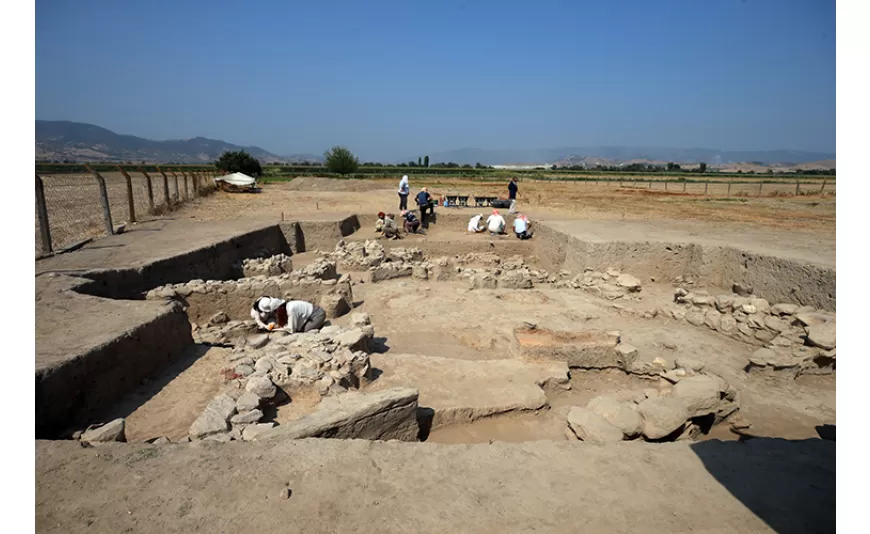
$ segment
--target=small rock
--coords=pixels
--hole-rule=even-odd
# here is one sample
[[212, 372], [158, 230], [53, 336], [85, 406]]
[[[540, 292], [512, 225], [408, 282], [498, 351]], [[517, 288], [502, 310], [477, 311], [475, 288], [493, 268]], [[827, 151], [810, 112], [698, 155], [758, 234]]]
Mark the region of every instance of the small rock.
[[321, 308], [325, 311], [326, 317], [331, 318], [340, 317], [351, 311], [350, 305], [344, 297], [340, 294], [328, 294], [321, 297], [320, 302]]
[[773, 306], [770, 313], [781, 316], [790, 316], [796, 314], [798, 309], [798, 306], [794, 304], [780, 303]]
[[733, 300], [733, 296], [729, 295], [720, 295], [715, 298], [714, 304], [717, 310], [722, 313], [726, 313], [730, 311], [732, 307]]
[[673, 397], [683, 400], [690, 417], [700, 417], [715, 412], [720, 400], [720, 386], [719, 381], [712, 377], [704, 375], [700, 375], [692, 377], [686, 378], [673, 385]]
[[746, 297], [750, 296], [753, 292], [752, 286], [745, 285], [740, 283], [734, 283], [732, 286], [732, 292], [742, 297]]
[[704, 313], [697, 311], [691, 311], [686, 314], [686, 320], [694, 326], [700, 326], [704, 324], [706, 317]]
[[705, 363], [697, 360], [685, 358], [680, 358], [675, 360], [676, 366], [682, 368], [689, 369], [695, 372], [700, 372], [705, 368]]
[[805, 326], [811, 326], [826, 323], [831, 321], [832, 317], [828, 315], [816, 312], [799, 312], [794, 316], [799, 322]]
[[737, 321], [732, 315], [728, 314], [723, 314], [719, 326], [719, 330], [724, 333], [730, 333], [735, 329], [737, 325]]
[[643, 435], [648, 439], [659, 439], [669, 436], [684, 425], [689, 417], [684, 400], [671, 397], [660, 397], [649, 398], [639, 404], [638, 409], [644, 420], [644, 426]]
[[267, 358], [261, 358], [255, 363], [254, 368], [256, 371], [265, 373], [271, 371], [273, 367], [272, 362]]
[[634, 361], [635, 361], [638, 355], [638, 349], [632, 345], [625, 343], [620, 343], [616, 346], [617, 358], [624, 366], [629, 366]]
[[210, 435], [225, 432], [228, 428], [227, 422], [236, 412], [236, 403], [232, 398], [225, 394], [221, 394], [210, 401], [201, 415], [191, 425], [189, 433], [192, 438], [200, 439]]
[[230, 319], [226, 313], [222, 311], [220, 311], [209, 318], [207, 325], [212, 326], [229, 323]]
[[764, 318], [764, 323], [765, 327], [776, 332], [782, 332], [788, 329], [788, 325], [787, 322], [775, 315], [769, 315]]
[[119, 418], [103, 425], [93, 425], [83, 432], [80, 438], [80, 441], [88, 443], [121, 442], [126, 441], [125, 430], [125, 418]]
[[247, 392], [253, 393], [262, 399], [270, 399], [274, 397], [277, 392], [276, 387], [268, 377], [262, 376], [249, 378], [245, 388]]
[[523, 321], [523, 326], [529, 330], [533, 330], [537, 329], [537, 323], [533, 322], [525, 321]]
[[351, 327], [361, 327], [366, 326], [371, 324], [370, 316], [366, 313], [353, 313], [351, 316]]
[[264, 347], [269, 341], [268, 334], [258, 334], [260, 335], [249, 336], [247, 339], [247, 346], [256, 349]]
[[836, 322], [825, 322], [827, 323], [815, 324], [806, 327], [807, 339], [810, 345], [818, 347], [825, 350], [832, 350], [836, 348]]
[[289, 499], [291, 495], [291, 491], [289, 487], [283, 487], [279, 495], [280, 498], [285, 500]]
[[619, 277], [621, 273], [617, 270], [613, 268], [607, 268], [605, 272], [606, 272], [607, 276], [612, 277]]
[[740, 311], [741, 311], [746, 314], [755, 314], [757, 311], [756, 307], [751, 304], [747, 303], [740, 306]]
[[153, 441], [152, 444], [157, 445], [161, 445], [171, 443], [170, 439], [164, 436], [165, 437], [160, 437]]
[[272, 422], [267, 423], [263, 423], [253, 424], [246, 427], [242, 432], [242, 439], [245, 441], [255, 441], [259, 435], [272, 429], [276, 424]]
[[240, 396], [236, 402], [238, 412], [247, 412], [259, 408], [260, 402], [261, 400], [259, 396], [253, 393], [249, 392], [245, 392]]
[[254, 409], [249, 411], [241, 413], [235, 414], [231, 419], [232, 424], [242, 424], [255, 423], [261, 420], [263, 416], [263, 412], [258, 409]]
[[633, 276], [629, 274], [620, 274], [617, 278], [616, 282], [616, 286], [626, 288], [630, 292], [637, 292], [641, 291], [641, 284], [640, 280]]
[[641, 417], [637, 412], [630, 408], [628, 404], [620, 402], [615, 398], [608, 396], [600, 396], [594, 398], [587, 404], [586, 408], [604, 418], [607, 422], [621, 430], [622, 434], [627, 438], [631, 438], [641, 433], [643, 429], [643, 421]]
[[768, 330], [758, 330], [754, 332], [754, 337], [760, 341], [767, 343], [771, 341], [776, 337], [776, 333], [772, 332]]
[[234, 372], [238, 375], [245, 377], [249, 376], [254, 373], [255, 369], [249, 365], [240, 364], [235, 367]]
[[344, 332], [334, 338], [334, 342], [341, 346], [350, 348], [352, 350], [364, 350], [367, 348], [366, 337], [361, 328], [354, 328], [354, 329]]
[[607, 444], [622, 441], [623, 437], [623, 431], [610, 423], [602, 416], [588, 409], [575, 406], [570, 411], [568, 417], [568, 425], [580, 439], [586, 442], [597, 444]]

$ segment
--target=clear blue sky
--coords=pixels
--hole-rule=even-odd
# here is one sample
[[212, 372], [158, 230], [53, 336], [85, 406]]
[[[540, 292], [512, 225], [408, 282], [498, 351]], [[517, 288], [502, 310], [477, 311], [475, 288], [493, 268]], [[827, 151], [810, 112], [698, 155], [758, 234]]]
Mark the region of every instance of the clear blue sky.
[[36, 118], [88, 122], [120, 132], [159, 140], [205, 136], [244, 145], [256, 145], [278, 154], [321, 153], [332, 144], [347, 144], [360, 158], [386, 160], [459, 148], [543, 148], [598, 145], [658, 146], [683, 148], [835, 150], [835, 4], [833, 0], [778, 0], [422, 1], [200, 1], [36, 0]]

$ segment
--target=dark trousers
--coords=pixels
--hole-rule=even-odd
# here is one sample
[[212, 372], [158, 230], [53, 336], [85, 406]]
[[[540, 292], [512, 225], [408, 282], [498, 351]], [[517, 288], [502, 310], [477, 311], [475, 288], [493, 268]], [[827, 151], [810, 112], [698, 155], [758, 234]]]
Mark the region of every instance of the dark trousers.
[[307, 332], [316, 329], [320, 329], [323, 325], [326, 319], [325, 312], [321, 307], [315, 306], [313, 311], [311, 315], [304, 324], [302, 328], [302, 332]]
[[421, 205], [419, 207], [421, 215], [420, 218], [424, 227], [428, 226], [427, 225], [427, 220], [426, 216], [428, 211], [432, 208], [428, 205]]
[[405, 221], [404, 226], [406, 233], [416, 233], [420, 225], [420, 221]]
[[518, 238], [522, 240], [530, 239], [533, 235], [527, 230], [526, 230], [522, 232], [515, 232], [515, 233], [517, 237]]
[[407, 206], [408, 194], [403, 194], [399, 193], [398, 195], [400, 200], [399, 205], [399, 210], [406, 210]]

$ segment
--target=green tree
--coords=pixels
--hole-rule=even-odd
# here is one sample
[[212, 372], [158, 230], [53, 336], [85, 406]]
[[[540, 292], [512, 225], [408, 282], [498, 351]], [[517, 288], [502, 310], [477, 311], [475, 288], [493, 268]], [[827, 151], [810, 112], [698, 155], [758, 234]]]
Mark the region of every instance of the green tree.
[[707, 169], [707, 165], [705, 162], [701, 162], [699, 168], [700, 173], [705, 173]]
[[429, 166], [429, 157], [428, 155], [424, 157], [424, 167], [428, 168]]
[[356, 172], [359, 166], [359, 161], [348, 148], [341, 146], [335, 146], [324, 154], [325, 165], [330, 172], [341, 174], [347, 174]]
[[422, 166], [422, 158], [420, 157], [418, 157], [417, 164], [417, 166]]
[[215, 164], [218, 170], [228, 174], [238, 172], [255, 177], [262, 174], [262, 168], [258, 160], [243, 150], [235, 152], [231, 151], [227, 151], [223, 153]]

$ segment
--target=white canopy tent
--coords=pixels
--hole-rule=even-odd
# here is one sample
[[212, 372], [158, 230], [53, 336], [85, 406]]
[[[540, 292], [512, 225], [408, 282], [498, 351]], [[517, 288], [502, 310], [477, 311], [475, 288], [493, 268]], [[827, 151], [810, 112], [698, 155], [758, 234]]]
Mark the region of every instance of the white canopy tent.
[[237, 172], [234, 173], [214, 178], [215, 185], [222, 189], [237, 190], [253, 189], [257, 187], [256, 179], [243, 173]]

